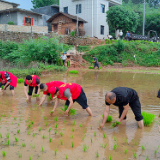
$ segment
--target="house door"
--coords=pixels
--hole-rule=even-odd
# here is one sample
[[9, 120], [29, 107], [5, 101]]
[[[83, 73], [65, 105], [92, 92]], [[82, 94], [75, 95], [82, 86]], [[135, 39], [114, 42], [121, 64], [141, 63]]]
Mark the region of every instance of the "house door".
[[57, 32], [58, 30], [58, 25], [56, 24], [54, 24], [54, 32]]
[[26, 26], [31, 26], [31, 18], [27, 17], [25, 17]]

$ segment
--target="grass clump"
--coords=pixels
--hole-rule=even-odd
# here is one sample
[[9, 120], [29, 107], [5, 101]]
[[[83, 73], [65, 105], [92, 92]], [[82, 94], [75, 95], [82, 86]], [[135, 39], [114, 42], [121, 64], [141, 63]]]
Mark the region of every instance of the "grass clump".
[[69, 73], [73, 74], [77, 74], [80, 73], [76, 70], [70, 70]]
[[119, 125], [120, 124], [122, 123], [115, 121], [117, 122], [112, 123], [111, 127], [113, 128]]
[[150, 113], [146, 113], [144, 110], [142, 113], [143, 118], [144, 126], [150, 126], [153, 121], [155, 117], [155, 115]]
[[[69, 110], [69, 115], [75, 115], [76, 114], [76, 110], [72, 108]], [[65, 105], [63, 109], [62, 107], [61, 110], [65, 112], [68, 108], [69, 107]]]
[[21, 78], [16, 81], [19, 83], [24, 83], [24, 79]]

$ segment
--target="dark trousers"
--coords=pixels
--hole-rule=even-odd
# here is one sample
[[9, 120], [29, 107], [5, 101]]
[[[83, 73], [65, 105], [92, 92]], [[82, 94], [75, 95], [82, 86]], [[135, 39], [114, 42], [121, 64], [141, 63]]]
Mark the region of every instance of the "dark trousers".
[[38, 90], [38, 86], [34, 87], [29, 86], [29, 90], [28, 95], [31, 96], [32, 96], [33, 90], [35, 87], [35, 94], [37, 94]]
[[[10, 86], [10, 90], [14, 90], [14, 87], [13, 86], [7, 85], [7, 87], [6, 88], [9, 86]], [[6, 85], [6, 83], [4, 84], [0, 83], [0, 89], [1, 87]], [[6, 89], [5, 89], [5, 90], [6, 90]]]

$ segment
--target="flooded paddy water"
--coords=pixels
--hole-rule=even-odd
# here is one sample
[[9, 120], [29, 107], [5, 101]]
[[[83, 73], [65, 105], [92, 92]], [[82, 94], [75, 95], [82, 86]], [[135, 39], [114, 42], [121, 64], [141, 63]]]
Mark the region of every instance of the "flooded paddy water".
[[[77, 75], [72, 75], [67, 73], [47, 75], [41, 77], [41, 82], [47, 82], [55, 80], [59, 80], [65, 82], [72, 82], [80, 84], [83, 88], [87, 96], [89, 106], [91, 107], [93, 113], [93, 117], [89, 117], [86, 111], [83, 111], [81, 107], [76, 103], [72, 106], [77, 110], [77, 114], [74, 116], [65, 117], [61, 109], [64, 105], [65, 101], [60, 101], [60, 104], [54, 114], [50, 117], [50, 112], [54, 104], [47, 103], [46, 100], [42, 107], [38, 107], [35, 99], [33, 98], [31, 103], [27, 105], [23, 89], [23, 84], [19, 84], [15, 91], [16, 95], [13, 99], [10, 92], [7, 88], [7, 94], [5, 95], [0, 94], [0, 132], [3, 136], [0, 136], [0, 159], [5, 160], [15, 160], [19, 159], [28, 160], [29, 158], [33, 160], [52, 160], [50, 159], [64, 160], [68, 158], [70, 160], [92, 160], [96, 159], [103, 160], [129, 160], [136, 159], [133, 154], [133, 150], [137, 155], [137, 160], [147, 160], [147, 155], [150, 160], [160, 160], [160, 148], [155, 155], [155, 151], [160, 144], [160, 134], [158, 130], [158, 124], [155, 122], [149, 127], [145, 127], [144, 130], [138, 129], [133, 113], [130, 108], [127, 118], [127, 122], [125, 126], [121, 125], [115, 128], [111, 128], [111, 123], [107, 123], [102, 130], [98, 130], [99, 122], [102, 122], [102, 115], [105, 108], [104, 97], [107, 91], [109, 91], [116, 87], [121, 86], [130, 87], [136, 90], [139, 96], [143, 111], [149, 112], [156, 115], [155, 121], [158, 121], [158, 116], [160, 112], [160, 99], [157, 98], [157, 92], [160, 87], [160, 75], [128, 73], [115, 73], [93, 71], [87, 72], [82, 71]], [[114, 120], [118, 120], [118, 108], [112, 105], [110, 113]], [[6, 156], [2, 157], [2, 151], [6, 151]], [[146, 147], [145, 150], [140, 149], [142, 145]], [[18, 142], [16, 142], [15, 137], [17, 138]], [[42, 91], [40, 96], [42, 98]]]

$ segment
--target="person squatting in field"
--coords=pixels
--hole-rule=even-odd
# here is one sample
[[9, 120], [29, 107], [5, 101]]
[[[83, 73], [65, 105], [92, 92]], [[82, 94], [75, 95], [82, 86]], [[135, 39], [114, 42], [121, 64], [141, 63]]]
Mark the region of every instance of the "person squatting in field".
[[[40, 78], [36, 75], [27, 75], [24, 82], [24, 92], [27, 98], [27, 100], [25, 101], [30, 102], [31, 100], [32, 94], [33, 92], [34, 87], [35, 89], [35, 95], [39, 95], [40, 93]], [[37, 97], [37, 100], [39, 100], [39, 97]], [[28, 94], [27, 92], [28, 90]]]
[[[9, 85], [10, 87], [10, 89], [13, 96], [15, 95], [14, 88], [17, 87], [17, 77], [12, 74], [12, 73], [5, 71], [0, 71], [0, 86], [3, 93], [7, 92], [6, 91], [6, 89]], [[1, 87], [4, 86], [3, 88]]]
[[50, 88], [54, 87], [58, 87], [62, 85], [63, 83], [64, 85], [64, 82], [58, 81], [52, 81], [50, 82], [45, 84], [43, 83], [40, 84], [40, 88], [43, 92], [43, 96], [40, 102], [39, 106], [41, 106], [45, 100], [48, 94], [49, 97], [50, 95], [50, 91], [49, 93]]
[[87, 98], [84, 92], [82, 87], [78, 84], [74, 83], [67, 83], [63, 84], [59, 87], [53, 87], [49, 89], [49, 93], [50, 93], [52, 98], [57, 96], [55, 104], [53, 108], [52, 113], [55, 111], [59, 103], [59, 99], [64, 100], [66, 101], [65, 105], [69, 107], [68, 108], [65, 112], [65, 115], [68, 115], [69, 111], [72, 107], [72, 106], [75, 101], [81, 105], [83, 109], [85, 109], [88, 113], [91, 117], [92, 116], [92, 112], [90, 108], [87, 103]]
[[109, 114], [110, 110], [110, 105], [112, 104], [116, 106], [118, 106], [119, 110], [119, 117], [118, 122], [126, 123], [126, 116], [128, 112], [130, 106], [135, 116], [135, 118], [138, 124], [139, 128], [144, 128], [143, 119], [143, 117], [141, 113], [141, 106], [138, 95], [136, 91], [130, 88], [124, 87], [116, 87], [118, 88], [114, 88], [112, 91], [108, 92], [107, 93], [105, 96], [105, 101], [106, 107], [104, 111], [103, 121], [102, 122], [100, 126], [101, 130], [103, 128], [105, 124]]

